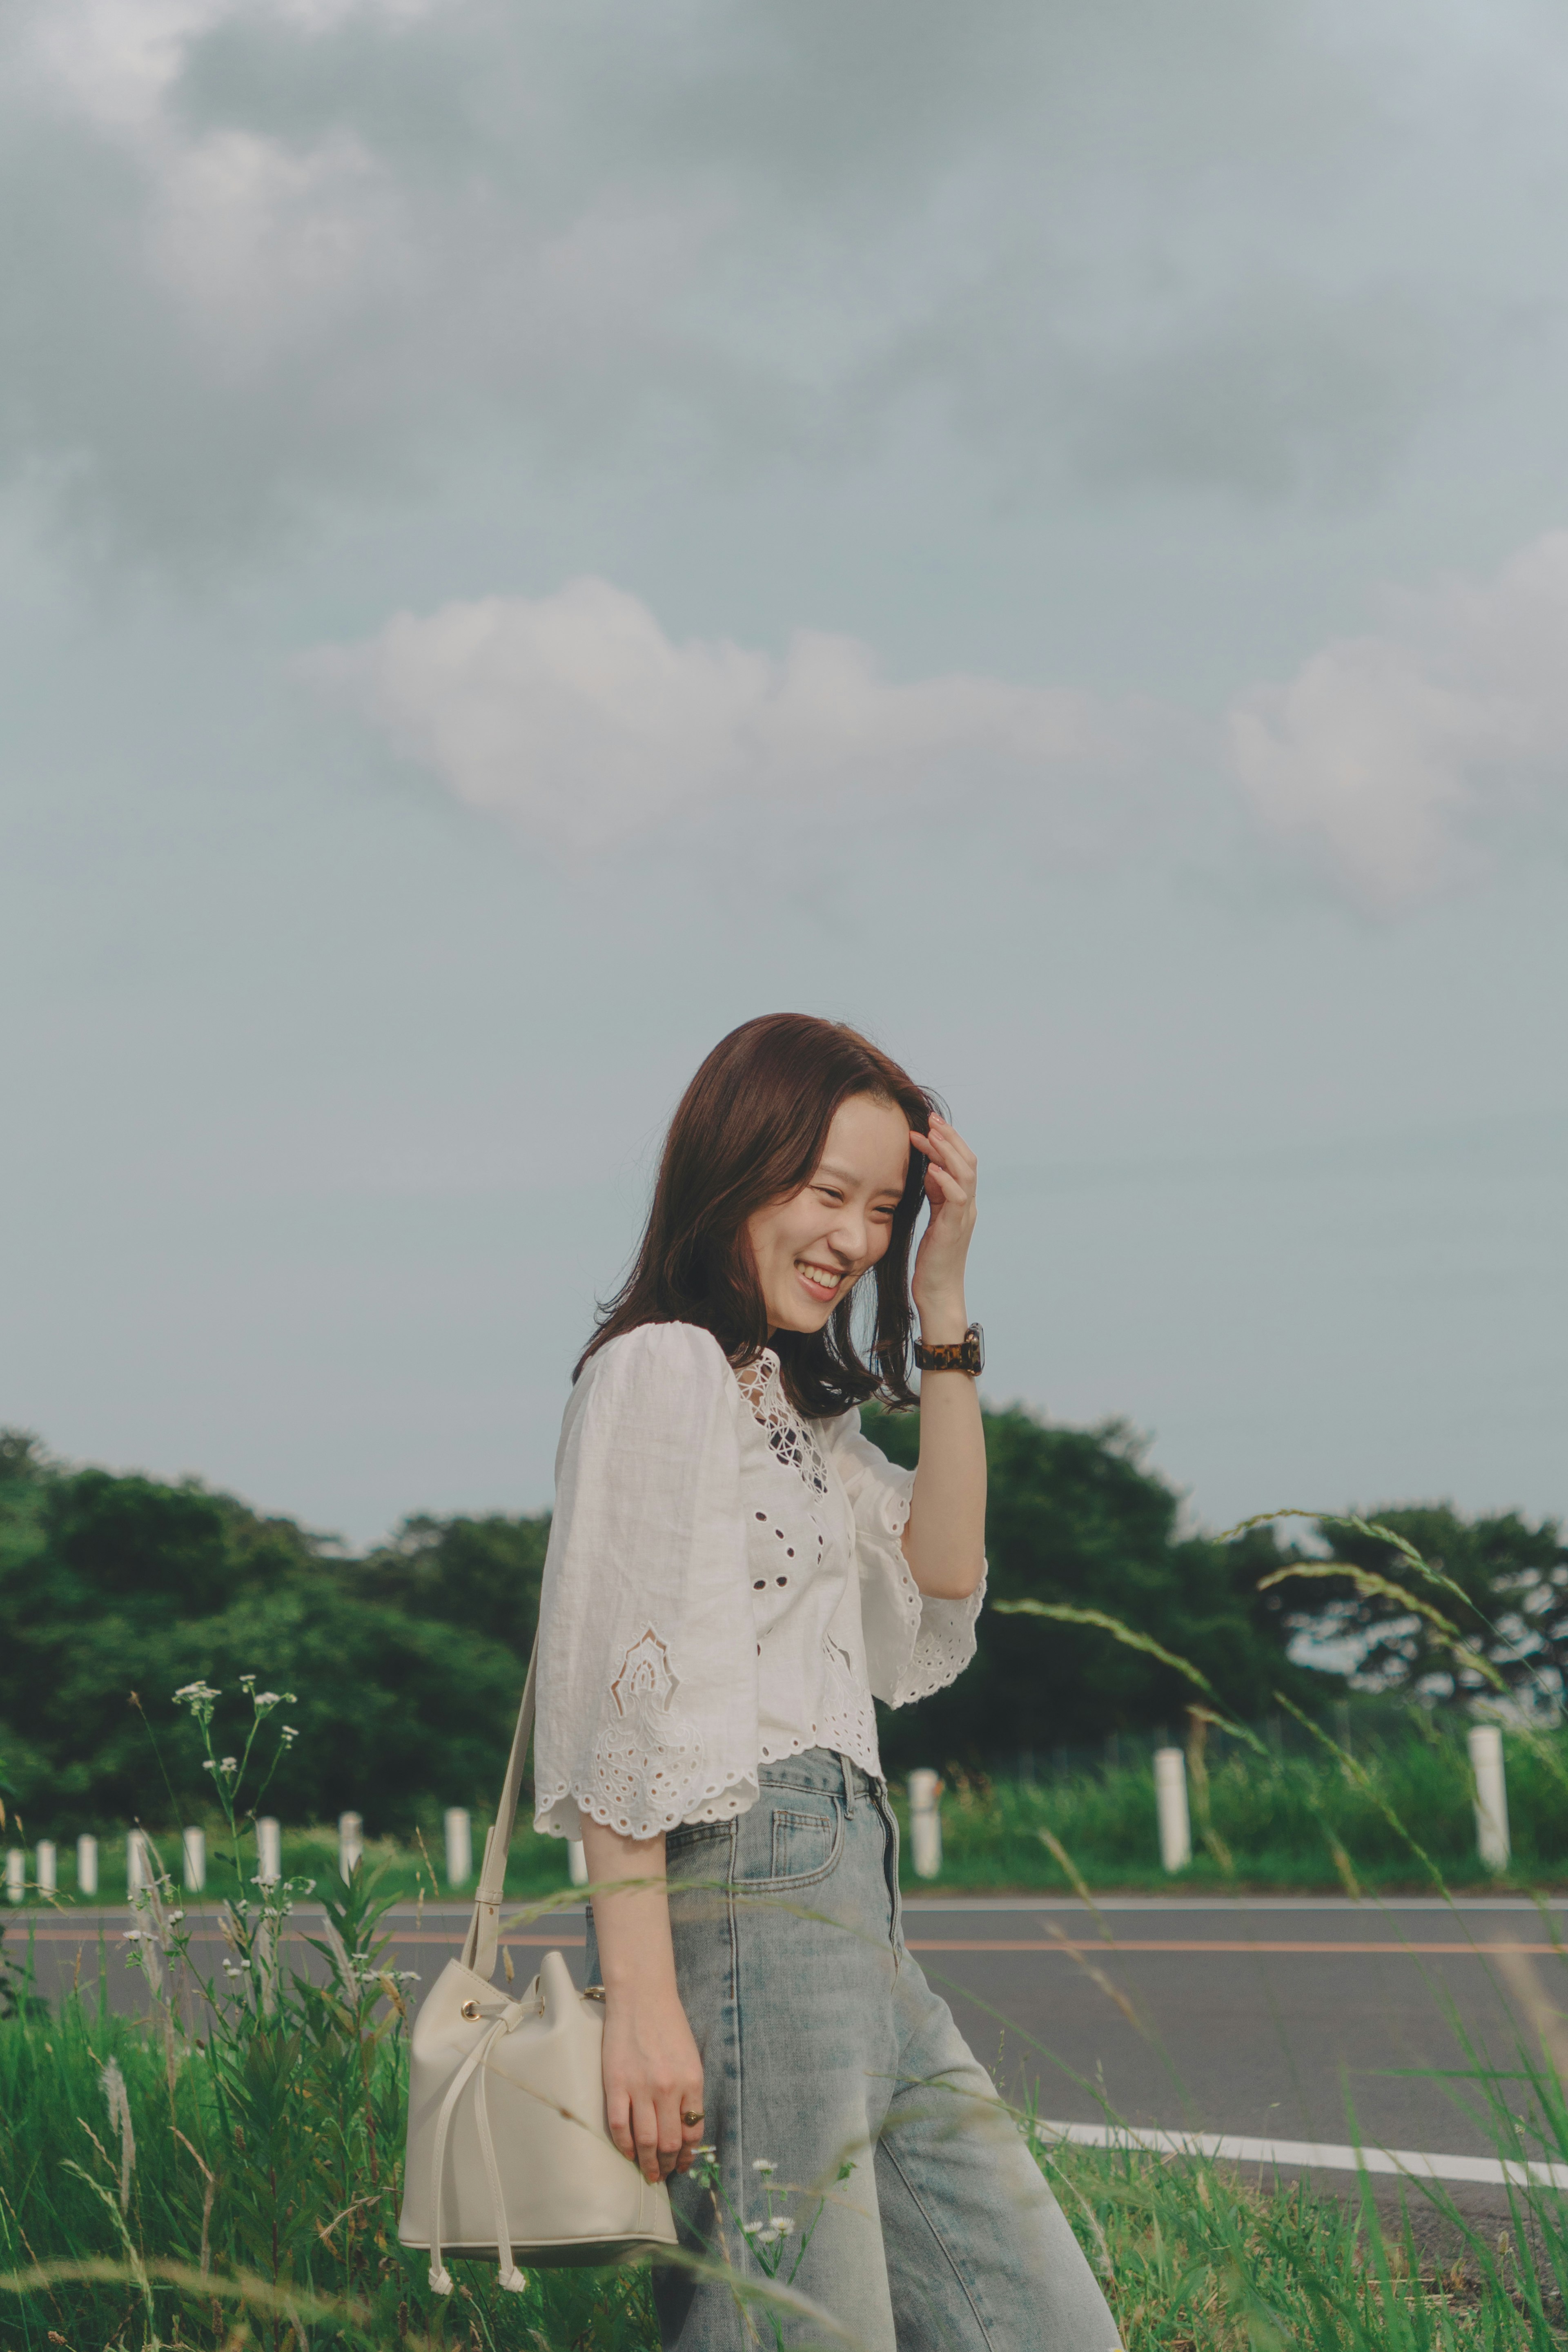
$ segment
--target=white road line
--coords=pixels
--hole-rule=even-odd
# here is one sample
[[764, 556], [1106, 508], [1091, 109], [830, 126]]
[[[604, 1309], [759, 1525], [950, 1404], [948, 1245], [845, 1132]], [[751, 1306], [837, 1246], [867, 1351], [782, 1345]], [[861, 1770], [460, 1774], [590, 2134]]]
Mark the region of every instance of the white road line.
[[1214, 2134], [1165, 2131], [1118, 2125], [1065, 2123], [1040, 2120], [1033, 2126], [1039, 2138], [1101, 2147], [1135, 2147], [1152, 2152], [1198, 2155], [1234, 2161], [1351, 2171], [1498, 2186], [1568, 2188], [1568, 2164], [1493, 2158]]
[[[1174, 1895], [1134, 1896], [1094, 1895], [1094, 1909], [1108, 1912], [1131, 1912], [1168, 1916], [1199, 1913], [1221, 1913], [1235, 1916], [1264, 1912], [1356, 1914], [1424, 1912], [1497, 1913], [1568, 1910], [1564, 1898], [1453, 1897], [1379, 1897], [1375, 1892], [1357, 1904], [1345, 1897], [1234, 1896], [1180, 1898]], [[905, 1893], [903, 1908], [905, 1918], [942, 1910], [982, 1913], [1043, 1912], [1083, 1913], [1083, 1905], [1074, 1896], [1022, 1898], [999, 1895], [976, 1898], [946, 1898]]]

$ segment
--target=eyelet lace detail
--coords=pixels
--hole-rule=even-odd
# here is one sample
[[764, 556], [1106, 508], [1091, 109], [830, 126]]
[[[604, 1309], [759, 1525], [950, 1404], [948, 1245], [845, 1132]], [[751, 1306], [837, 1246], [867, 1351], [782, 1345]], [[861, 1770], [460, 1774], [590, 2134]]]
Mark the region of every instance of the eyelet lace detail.
[[827, 1465], [813, 1432], [794, 1412], [782, 1385], [779, 1358], [774, 1350], [763, 1348], [754, 1364], [737, 1373], [738, 1384], [776, 1458], [786, 1466], [794, 1469], [818, 1498], [827, 1496], [830, 1483]]
[[676, 1825], [683, 1818], [719, 1819], [739, 1811], [746, 1799], [737, 1792], [736, 1782], [755, 1777], [755, 1767], [706, 1773], [706, 1748], [699, 1727], [673, 1706], [681, 1683], [673, 1667], [669, 1646], [650, 1625], [627, 1647], [609, 1686], [616, 1716], [600, 1733], [593, 1748], [591, 1787], [558, 1788], [540, 1800], [540, 1811], [552, 1810], [569, 1792], [581, 1812], [632, 1837], [649, 1837]]
[[904, 1597], [917, 1630], [910, 1657], [899, 1683], [894, 1705], [906, 1705], [924, 1699], [950, 1685], [974, 1657], [976, 1646], [974, 1628], [985, 1599], [984, 1579], [974, 1593], [962, 1600], [936, 1600], [921, 1594], [905, 1565], [902, 1570], [908, 1586]]

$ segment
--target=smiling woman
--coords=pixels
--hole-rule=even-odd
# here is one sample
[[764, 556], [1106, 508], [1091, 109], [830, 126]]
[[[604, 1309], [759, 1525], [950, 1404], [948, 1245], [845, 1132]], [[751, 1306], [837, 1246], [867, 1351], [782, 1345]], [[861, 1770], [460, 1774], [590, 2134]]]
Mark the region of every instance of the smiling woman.
[[[592, 1887], [587, 1967], [604, 1987], [603, 2086], [610, 2134], [651, 2180], [668, 2179], [683, 2245], [710, 2266], [661, 2272], [654, 2289], [664, 2345], [688, 2352], [736, 2352], [752, 2339], [747, 2289], [780, 2275], [871, 2352], [1108, 2352], [1116, 2330], [1085, 2259], [993, 2088], [904, 1943], [898, 1897], [897, 1835], [880, 1761], [873, 1699], [900, 1706], [948, 1685], [972, 1658], [984, 1581], [985, 1457], [963, 1284], [977, 1188], [976, 1155], [902, 1068], [853, 1030], [803, 1015], [770, 1015], [737, 1028], [703, 1063], [674, 1117], [638, 1260], [580, 1361], [562, 1433], [538, 1639], [536, 1825], [584, 1842]], [[919, 1466], [899, 1471], [859, 1432], [860, 1403], [912, 1404], [912, 1358], [923, 1367]], [[909, 1250], [923, 1200], [930, 1212], [911, 1274]]]
[[[934, 1100], [891, 1058], [846, 1025], [782, 1013], [745, 1023], [713, 1049], [688, 1087], [669, 1129], [646, 1229], [630, 1277], [608, 1305], [578, 1372], [607, 1344], [647, 1323], [693, 1321], [710, 1332], [737, 1367], [772, 1341], [790, 1402], [807, 1417], [843, 1412], [877, 1395], [896, 1405], [913, 1404], [909, 1245], [925, 1190], [925, 1160], [910, 1147], [927, 1139]], [[866, 1361], [854, 1342], [852, 1294], [862, 1274], [871, 1274], [875, 1313]], [[817, 1270], [851, 1277], [812, 1290], [793, 1274], [794, 1258], [821, 1242], [826, 1256]], [[824, 1213], [830, 1191], [842, 1201], [847, 1179], [856, 1193], [852, 1232]]]

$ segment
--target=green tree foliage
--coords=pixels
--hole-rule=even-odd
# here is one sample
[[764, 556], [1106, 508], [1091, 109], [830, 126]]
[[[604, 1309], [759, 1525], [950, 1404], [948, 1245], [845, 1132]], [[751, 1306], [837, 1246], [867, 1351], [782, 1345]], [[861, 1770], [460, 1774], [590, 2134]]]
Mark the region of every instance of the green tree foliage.
[[372, 1552], [352, 1574], [354, 1589], [380, 1604], [396, 1607], [413, 1616], [497, 1640], [526, 1661], [536, 1627], [550, 1515], [517, 1518], [497, 1514], [478, 1518], [458, 1517], [442, 1520], [424, 1516], [410, 1517], [389, 1543]]
[[[1318, 1530], [1333, 1556], [1408, 1591], [1456, 1626], [1463, 1645], [1487, 1660], [1510, 1687], [1551, 1706], [1560, 1705], [1568, 1683], [1568, 1554], [1557, 1519], [1531, 1524], [1514, 1512], [1468, 1519], [1446, 1504], [1380, 1507], [1363, 1516], [1404, 1538], [1447, 1582], [1438, 1588], [1419, 1577], [1391, 1543], [1340, 1526]], [[1314, 1576], [1282, 1581], [1264, 1600], [1287, 1636], [1300, 1631], [1348, 1644], [1359, 1685], [1381, 1690], [1422, 1690], [1440, 1697], [1479, 1695], [1489, 1687], [1483, 1675], [1457, 1664], [1441, 1629], [1387, 1594], [1358, 1588], [1353, 1579]]]
[[[1291, 1630], [1255, 1587], [1284, 1557], [1267, 1528], [1228, 1544], [1178, 1533], [1179, 1497], [1142, 1463], [1138, 1440], [1120, 1423], [1088, 1431], [1051, 1426], [1015, 1407], [985, 1415], [990, 1497], [988, 1511], [988, 1594], [997, 1599], [1031, 1598], [1100, 1609], [1200, 1667], [1226, 1707], [1245, 1717], [1262, 1713], [1279, 1687], [1313, 1709], [1341, 1687], [1337, 1679], [1292, 1664], [1286, 1654]], [[889, 1767], [1099, 1743], [1109, 1732], [1181, 1726], [1194, 1690], [1167, 1666], [1096, 1630], [986, 1612], [979, 1622], [977, 1660], [953, 1686], [914, 1709], [882, 1713], [882, 1741]], [[918, 1416], [866, 1415], [866, 1431], [894, 1459], [913, 1467], [918, 1454]]]
[[[203, 1788], [191, 1729], [170, 1705], [174, 1689], [202, 1677], [231, 1689], [247, 1670], [300, 1696], [293, 1715], [303, 1735], [280, 1766], [267, 1802], [294, 1821], [328, 1818], [352, 1804], [379, 1830], [408, 1830], [423, 1804], [487, 1801], [515, 1712], [519, 1666], [507, 1637], [527, 1627], [497, 1601], [495, 1632], [463, 1613], [486, 1543], [465, 1546], [457, 1522], [411, 1542], [404, 1591], [298, 1528], [195, 1486], [54, 1469], [33, 1450], [0, 1486], [0, 1746], [23, 1817], [57, 1835], [117, 1818], [162, 1822], [171, 1808], [147, 1733], [154, 1734], [183, 1810]], [[444, 1549], [464, 1563], [467, 1577], [416, 1576], [417, 1558]]]
[[[298, 1695], [299, 1739], [282, 1762], [267, 1805], [298, 1822], [360, 1809], [372, 1830], [403, 1832], [439, 1803], [489, 1801], [537, 1616], [549, 1517], [410, 1517], [387, 1543], [358, 1559], [298, 1526], [200, 1486], [56, 1466], [26, 1434], [0, 1433], [0, 1748], [9, 1792], [35, 1835], [168, 1815], [146, 1728], [158, 1736], [183, 1810], [200, 1786], [196, 1753], [170, 1695], [202, 1677], [231, 1689], [245, 1671]], [[1017, 1407], [986, 1415], [990, 1494], [988, 1537], [991, 1595], [1089, 1606], [1123, 1621], [1201, 1668], [1227, 1710], [1256, 1718], [1281, 1688], [1314, 1713], [1344, 1685], [1287, 1654], [1302, 1633], [1364, 1644], [1363, 1680], [1385, 1688], [1437, 1687], [1454, 1664], [1431, 1630], [1344, 1579], [1290, 1580], [1260, 1593], [1260, 1580], [1300, 1559], [1270, 1527], [1227, 1544], [1181, 1530], [1178, 1496], [1147, 1467], [1126, 1428], [1060, 1429]], [[889, 1768], [1099, 1745], [1109, 1731], [1179, 1730], [1192, 1691], [1171, 1669], [1095, 1629], [986, 1613], [976, 1664], [949, 1691], [883, 1719]], [[1512, 1682], [1563, 1672], [1568, 1647], [1568, 1561], [1554, 1521], [1533, 1528], [1513, 1516], [1466, 1522], [1446, 1506], [1383, 1514], [1472, 1599], [1469, 1614], [1440, 1590], [1427, 1595]], [[867, 1428], [896, 1461], [915, 1461], [919, 1417], [869, 1415]], [[1402, 1583], [1410, 1572], [1385, 1542], [1346, 1535], [1338, 1555]]]

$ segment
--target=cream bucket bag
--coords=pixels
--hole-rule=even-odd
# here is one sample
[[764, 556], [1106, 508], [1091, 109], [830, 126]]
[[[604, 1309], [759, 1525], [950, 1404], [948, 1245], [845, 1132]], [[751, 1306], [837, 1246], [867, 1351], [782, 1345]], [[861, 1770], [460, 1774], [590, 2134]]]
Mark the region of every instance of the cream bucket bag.
[[602, 1994], [579, 1994], [559, 1950], [547, 1951], [538, 1974], [517, 2000], [505, 1998], [493, 1987], [504, 1879], [534, 1713], [538, 1644], [535, 1641], [496, 1822], [486, 1835], [476, 1899], [460, 1958], [450, 1959], [414, 2014], [401, 2243], [429, 2251], [431, 2289], [444, 2295], [454, 2289], [444, 2254], [497, 2260], [501, 2287], [520, 2292], [527, 2284], [520, 2265], [604, 2265], [676, 2242], [669, 2196], [615, 2147], [605, 2125], [601, 2071]]

